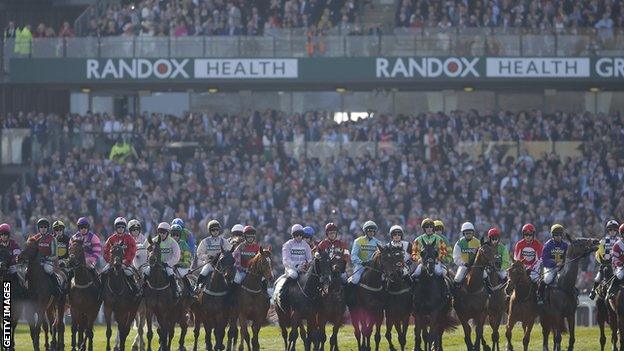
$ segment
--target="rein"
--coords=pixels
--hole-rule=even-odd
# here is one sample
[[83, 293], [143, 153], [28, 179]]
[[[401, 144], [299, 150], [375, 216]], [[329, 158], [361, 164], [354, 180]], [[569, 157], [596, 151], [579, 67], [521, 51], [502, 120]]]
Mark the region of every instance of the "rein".
[[[155, 287], [150, 283], [149, 278], [149, 277], [145, 279], [145, 281], [150, 289], [157, 291], [161, 291], [166, 289], [170, 287], [170, 281], [167, 281], [166, 285], [161, 287]], [[154, 267], [158, 266], [163, 267], [162, 264], [155, 264]], [[164, 271], [164, 267], [162, 270]], [[151, 274], [151, 269], [150, 272]]]

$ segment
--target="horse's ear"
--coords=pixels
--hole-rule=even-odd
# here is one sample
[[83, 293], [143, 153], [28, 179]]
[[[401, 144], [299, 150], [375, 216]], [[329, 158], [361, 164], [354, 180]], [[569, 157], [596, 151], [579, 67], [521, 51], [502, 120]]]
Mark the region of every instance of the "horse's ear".
[[264, 250], [262, 246], [260, 246], [259, 251], [260, 254], [264, 254]]
[[273, 246], [269, 245], [266, 250], [267, 251], [270, 253], [272, 253], [272, 247]]
[[568, 241], [571, 242], [573, 241], [573, 239], [570, 235], [569, 233], [565, 233], [565, 236]]
[[151, 235], [148, 235], [147, 238], [148, 243], [151, 245], [153, 244], [153, 241]]
[[486, 236], [482, 236], [480, 240], [481, 245], [482, 245], [486, 244], [485, 237]]
[[383, 246], [379, 244], [377, 244], [377, 248], [379, 252], [382, 252], [383, 250]]

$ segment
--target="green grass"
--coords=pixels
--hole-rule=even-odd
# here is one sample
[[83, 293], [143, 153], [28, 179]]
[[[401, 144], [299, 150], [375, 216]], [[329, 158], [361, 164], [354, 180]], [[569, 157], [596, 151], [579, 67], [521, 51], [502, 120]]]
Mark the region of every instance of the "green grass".
[[[577, 328], [575, 349], [580, 351], [599, 350], [598, 334], [598, 328]], [[261, 350], [284, 350], [279, 328], [273, 326], [265, 326], [260, 333]], [[463, 334], [460, 329], [444, 335], [444, 346], [446, 351], [466, 350], [463, 340]], [[16, 336], [16, 350], [32, 350], [32, 344], [28, 330], [28, 326], [20, 324], [17, 329]], [[351, 326], [342, 327], [339, 337], [339, 345], [341, 350], [356, 350], [356, 344]], [[105, 327], [97, 326], [95, 333], [94, 350], [105, 350], [106, 341], [105, 334]], [[541, 350], [541, 329], [537, 323], [533, 330], [529, 350]], [[521, 329], [519, 325], [514, 328], [513, 345], [515, 350], [522, 350], [521, 337]], [[185, 345], [188, 350], [192, 350], [193, 338], [192, 330], [188, 331]], [[66, 331], [66, 350], [70, 350], [71, 331], [68, 325]], [[411, 351], [413, 346], [413, 328], [410, 328], [407, 349]], [[384, 329], [382, 326], [382, 341], [379, 350], [389, 350], [388, 345], [384, 337]], [[506, 343], [504, 335], [504, 328], [501, 328], [501, 349], [506, 350]], [[204, 350], [203, 332], [199, 335], [201, 340], [198, 346], [198, 350]], [[172, 346], [177, 346], [173, 350], [177, 350], [179, 329], [176, 329], [176, 338]], [[155, 330], [152, 344], [157, 350], [157, 336]], [[567, 335], [564, 335], [563, 344], [567, 350]], [[487, 328], [486, 339], [490, 340], [490, 330]], [[126, 350], [130, 349], [131, 339], [126, 345]], [[299, 340], [297, 349], [302, 350], [303, 348]], [[133, 339], [136, 332], [132, 329], [131, 335]], [[43, 335], [40, 343], [43, 347]], [[393, 342], [397, 345], [395, 335]], [[113, 338], [116, 333], [114, 329]]]

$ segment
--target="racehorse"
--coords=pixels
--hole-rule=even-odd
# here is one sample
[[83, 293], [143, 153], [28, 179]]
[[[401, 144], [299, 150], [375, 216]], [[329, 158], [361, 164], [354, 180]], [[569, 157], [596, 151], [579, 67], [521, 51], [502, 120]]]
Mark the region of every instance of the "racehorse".
[[130, 328], [136, 314], [140, 298], [135, 296], [128, 285], [122, 264], [124, 253], [124, 244], [118, 243], [111, 246], [111, 265], [102, 282], [103, 288], [103, 310], [106, 323], [106, 333], [107, 343], [106, 350], [110, 351], [110, 340], [112, 333], [111, 325], [112, 321], [113, 312], [117, 323], [118, 335], [120, 340], [119, 347], [121, 351], [125, 350], [125, 341], [129, 333]]
[[508, 309], [508, 317], [505, 334], [507, 341], [507, 351], [513, 351], [512, 341], [512, 329], [517, 322], [521, 321], [524, 334], [522, 341], [524, 351], [528, 351], [528, 347], [530, 340], [530, 335], [536, 319], [538, 315], [538, 308], [536, 300], [536, 289], [530, 278], [522, 261], [516, 261], [514, 260], [508, 270], [508, 277], [514, 289], [510, 298]]
[[145, 279], [144, 296], [146, 309], [147, 327], [147, 339], [148, 341], [147, 350], [151, 351], [151, 341], [153, 336], [152, 325], [152, 318], [155, 316], [158, 323], [159, 346], [159, 350], [166, 351], [170, 349], [175, 323], [173, 316], [175, 308], [178, 308], [176, 301], [170, 286], [170, 281], [167, 275], [165, 266], [161, 260], [160, 235], [153, 239], [148, 235], [148, 255], [149, 273]]
[[329, 287], [328, 293], [322, 296], [321, 306], [318, 315], [318, 320], [320, 336], [320, 350], [324, 350], [324, 345], [326, 338], [325, 326], [329, 322], [333, 324], [332, 333], [330, 340], [330, 351], [338, 351], [338, 333], [340, 328], [344, 323], [344, 314], [346, 310], [345, 283], [342, 280], [342, 276], [345, 272], [346, 268], [346, 262], [344, 258], [338, 255], [331, 256], [332, 278]]
[[[462, 288], [457, 291], [456, 296], [453, 300], [453, 305], [464, 330], [464, 339], [467, 349], [470, 351], [474, 350], [479, 351], [481, 341], [483, 337], [483, 328], [487, 314], [487, 305], [488, 295], [484, 287], [484, 270], [494, 263], [496, 250], [490, 242], [486, 240], [477, 251], [474, 263], [471, 267], [466, 277]], [[472, 342], [471, 337], [472, 328], [469, 323], [470, 319], [474, 320], [476, 336], [474, 346]]]
[[459, 323], [451, 314], [452, 307], [449, 295], [444, 293], [448, 288], [445, 277], [440, 277], [435, 274], [435, 268], [439, 255], [435, 243], [430, 244], [424, 244], [421, 254], [423, 268], [423, 272], [419, 278], [414, 284], [413, 311], [415, 326], [415, 351], [421, 351], [421, 340], [424, 339], [425, 343], [424, 350], [429, 350], [433, 347], [436, 350], [442, 350], [442, 336], [444, 332], [454, 330]]
[[208, 278], [205, 286], [199, 293], [196, 307], [194, 311], [195, 316], [194, 335], [194, 345], [193, 350], [196, 351], [202, 322], [205, 330], [205, 335], [206, 349], [212, 350], [211, 340], [212, 330], [214, 330], [215, 338], [214, 350], [225, 350], [223, 342], [225, 335], [225, 330], [229, 320], [231, 310], [229, 298], [230, 288], [235, 272], [234, 264], [235, 262], [231, 251], [222, 250], [221, 254], [214, 258], [211, 264], [215, 269]]
[[[238, 316], [238, 320], [241, 331], [241, 341], [239, 345], [239, 351], [244, 351], [243, 339], [247, 347], [247, 351], [258, 351], [260, 348], [259, 339], [259, 331], [267, 316], [268, 311], [270, 307], [270, 301], [263, 282], [262, 281], [263, 277], [269, 284], [273, 279], [271, 264], [271, 258], [272, 252], [270, 248], [266, 250], [260, 247], [260, 250], [249, 262], [247, 273], [240, 286], [236, 291], [236, 306], [233, 307]], [[250, 343], [250, 336], [247, 327], [248, 321], [252, 321], [252, 328], [253, 336]]]
[[601, 264], [599, 269], [601, 270], [603, 278], [603, 283], [598, 288], [596, 299], [596, 320], [600, 331], [600, 335], [599, 342], [600, 340], [601, 351], [604, 351], [606, 342], [605, 329], [605, 323], [607, 323], [611, 330], [611, 341], [613, 350], [617, 350], [617, 315], [608, 300], [607, 293], [608, 295], [607, 289], [610, 282], [614, 279], [612, 266], [610, 262], [606, 264]]
[[[65, 296], [53, 296], [51, 282], [49, 277], [40, 263], [40, 254], [38, 250], [38, 239], [31, 237], [26, 242], [25, 248], [19, 256], [17, 261], [28, 261], [28, 266], [27, 271], [28, 299], [26, 315], [29, 322], [30, 332], [34, 350], [39, 350], [40, 345], [39, 340], [41, 328], [43, 325], [45, 341], [44, 345], [46, 350], [53, 349], [64, 349], [64, 322], [63, 318], [65, 303]], [[50, 329], [52, 338], [50, 344], [48, 337], [48, 326], [49, 322], [53, 322]]]
[[[298, 329], [302, 327], [302, 322], [305, 318], [307, 325], [307, 336], [303, 337], [306, 351], [310, 351], [312, 342], [317, 349], [320, 342], [320, 333], [318, 329], [318, 307], [321, 302], [322, 296], [327, 294], [332, 277], [330, 256], [327, 251], [322, 250], [315, 253], [314, 257], [307, 272], [300, 274], [296, 281], [291, 284], [283, 284], [279, 288], [277, 282], [275, 291], [276, 301], [276, 310], [283, 340], [286, 351], [296, 351], [296, 341], [298, 337]], [[286, 279], [285, 275], [279, 279]], [[286, 331], [290, 327], [290, 334]]]
[[[189, 320], [187, 315], [190, 311], [191, 307], [196, 301], [195, 296], [190, 287], [195, 285], [195, 277], [192, 273], [185, 276], [180, 276], [176, 270], [176, 280], [181, 287], [182, 292], [179, 298], [176, 302], [176, 307], [173, 311], [172, 322], [173, 324], [172, 333], [169, 337], [173, 340], [175, 331], [175, 323], [179, 324], [181, 332], [179, 340], [179, 350], [186, 350], [185, 345], [185, 338], [187, 333]], [[194, 316], [192, 312], [190, 316]]]
[[[73, 270], [73, 277], [69, 293], [69, 299], [70, 311], [72, 318], [72, 323], [71, 330], [72, 334], [71, 339], [72, 350], [79, 349], [93, 351], [93, 329], [102, 301], [101, 292], [101, 287], [95, 270], [89, 268], [86, 263], [83, 244], [83, 240], [74, 240], [69, 251], [69, 268]], [[78, 342], [76, 345], [76, 334], [78, 334]]]
[[577, 306], [577, 291], [575, 285], [578, 274], [579, 266], [579, 260], [587, 256], [598, 249], [599, 240], [590, 238], [573, 238], [567, 233], [566, 237], [569, 242], [564, 265], [558, 275], [556, 284], [548, 288], [551, 292], [545, 292], [547, 298], [544, 299], [544, 305], [541, 310], [540, 319], [543, 336], [543, 349], [548, 351], [548, 338], [551, 331], [553, 332], [554, 345], [553, 350], [558, 351], [562, 350], [561, 343], [561, 334], [566, 331], [566, 320], [569, 333], [569, 340], [568, 351], [573, 350], [575, 339], [575, 317]]
[[[411, 286], [411, 280], [400, 275], [392, 274], [386, 281], [386, 286], [385, 290], [387, 295], [386, 304], [384, 308], [385, 312], [386, 326], [385, 336], [391, 351], [397, 350], [392, 342], [392, 333], [393, 327], [397, 332], [397, 338], [399, 342], [401, 351], [404, 351], [407, 339], [407, 332], [411, 311], [410, 307], [412, 303], [413, 296]], [[403, 260], [399, 264], [404, 265]]]
[[19, 319], [21, 318], [25, 295], [25, 288], [17, 274], [10, 274], [7, 263], [13, 260], [13, 254], [7, 246], [0, 246], [0, 280], [3, 282], [10, 282], [11, 286], [11, 303], [12, 301], [11, 310], [11, 326], [10, 335], [11, 345], [7, 348], [10, 350], [14, 350], [15, 342], [15, 329], [17, 326]]
[[[499, 327], [502, 321], [502, 318], [506, 308], [504, 288], [506, 283], [500, 276], [499, 274], [502, 264], [501, 257], [496, 253], [494, 264], [487, 267], [486, 268], [487, 273], [492, 292], [489, 297], [487, 303], [487, 318], [492, 331], [492, 351], [500, 351], [499, 338]], [[484, 350], [490, 350], [484, 336], [481, 340]]]
[[[144, 328], [146, 321], [146, 311], [144, 299], [140, 299], [140, 302], [136, 313], [134, 322], [137, 333], [132, 343], [132, 350], [139, 350], [143, 351], [145, 349], [145, 345], [143, 337], [144, 332]], [[147, 258], [146, 249], [143, 242], [137, 242], [137, 251], [132, 263], [133, 268], [134, 268], [139, 276], [138, 279], [141, 279], [139, 272], [147, 265]]]
[[381, 337], [380, 331], [386, 299], [386, 293], [384, 290], [384, 279], [388, 279], [392, 276], [398, 276], [402, 273], [400, 264], [403, 260], [403, 249], [400, 247], [385, 247], [378, 245], [377, 249], [370, 262], [365, 265], [359, 285], [355, 287], [353, 305], [349, 306], [354, 333], [357, 341], [359, 351], [371, 351], [370, 340], [374, 325], [375, 329], [375, 350], [378, 350]]

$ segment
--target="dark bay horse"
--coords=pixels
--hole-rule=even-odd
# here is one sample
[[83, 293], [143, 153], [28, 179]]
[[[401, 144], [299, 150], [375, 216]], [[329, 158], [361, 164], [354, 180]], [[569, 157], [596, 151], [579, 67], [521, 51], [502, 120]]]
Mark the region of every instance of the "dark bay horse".
[[[25, 313], [29, 321], [30, 331], [34, 350], [39, 350], [40, 345], [39, 340], [41, 328], [43, 325], [45, 341], [45, 349], [64, 349], [64, 323], [63, 319], [65, 303], [65, 296], [54, 296], [52, 292], [51, 280], [41, 265], [41, 255], [38, 250], [38, 241], [35, 237], [31, 237], [27, 240], [25, 248], [19, 256], [18, 261], [28, 261], [28, 266], [27, 270], [28, 298], [27, 309]], [[51, 331], [52, 339], [50, 343], [48, 341], [48, 326], [51, 322]]]
[[556, 284], [551, 286], [540, 315], [543, 337], [543, 347], [544, 351], [548, 350], [548, 338], [551, 331], [553, 332], [554, 345], [553, 351], [562, 351], [561, 340], [561, 334], [567, 330], [569, 333], [569, 340], [568, 351], [574, 350], [575, 336], [575, 318], [577, 306], [577, 294], [575, 286], [579, 269], [579, 261], [598, 249], [599, 240], [590, 238], [573, 238], [567, 234], [565, 235], [569, 243], [567, 250], [564, 266], [558, 274]]
[[[616, 320], [619, 337], [619, 351], [624, 351], [624, 290], [619, 282], [618, 290], [613, 298], [610, 299], [609, 302], [610, 307], [614, 312], [616, 316]], [[614, 346], [613, 350], [617, 350], [614, 342]]]
[[103, 287], [103, 297], [104, 315], [106, 322], [106, 350], [110, 351], [110, 340], [112, 333], [111, 325], [113, 313], [117, 323], [119, 339], [120, 339], [119, 348], [122, 351], [125, 349], [125, 342], [140, 303], [140, 298], [135, 296], [128, 285], [127, 279], [122, 265], [124, 253], [124, 246], [120, 242], [111, 246], [111, 259], [110, 268], [104, 276], [102, 283]]
[[[474, 262], [466, 276], [462, 287], [457, 293], [453, 301], [453, 305], [464, 330], [464, 340], [468, 351], [474, 350], [479, 351], [481, 341], [483, 337], [483, 328], [487, 314], [487, 305], [488, 295], [484, 287], [484, 281], [483, 277], [485, 269], [494, 264], [496, 249], [487, 241], [482, 243], [477, 252]], [[476, 336], [474, 345], [471, 338], [472, 328], [469, 323], [470, 319], [474, 320]]]
[[423, 269], [422, 273], [418, 280], [414, 282], [413, 311], [415, 326], [414, 332], [415, 336], [415, 351], [422, 351], [421, 344], [423, 338], [425, 342], [424, 350], [442, 350], [442, 336], [445, 331], [455, 330], [459, 322], [451, 314], [452, 306], [452, 302], [448, 294], [443, 293], [448, 291], [447, 283], [444, 277], [440, 277], [435, 274], [435, 267], [438, 261], [439, 253], [435, 244], [425, 244], [421, 253]]
[[326, 338], [325, 327], [327, 323], [331, 323], [333, 327], [330, 339], [330, 351], [338, 351], [338, 333], [344, 322], [344, 315], [346, 311], [346, 307], [345, 284], [342, 280], [342, 276], [346, 270], [346, 262], [344, 258], [338, 255], [331, 256], [332, 278], [330, 282], [328, 293], [323, 295], [318, 318], [319, 330], [321, 334], [320, 338], [321, 340], [320, 351], [324, 350], [324, 345]]
[[601, 264], [599, 269], [602, 271], [603, 281], [599, 286], [597, 290], [596, 300], [596, 319], [600, 332], [600, 339], [599, 337], [601, 351], [604, 351], [606, 342], [605, 327], [605, 322], [611, 328], [611, 342], [613, 351], [617, 350], [617, 315], [608, 300], [607, 291], [609, 285], [615, 277], [614, 278], [612, 266], [610, 263], [606, 264]]
[[[270, 249], [266, 250], [261, 247], [259, 252], [250, 260], [247, 273], [241, 284], [240, 288], [236, 290], [236, 302], [235, 311], [238, 315], [238, 320], [241, 331], [241, 341], [239, 345], [239, 351], [244, 351], [243, 341], [245, 342], [248, 351], [260, 351], [259, 336], [259, 331], [266, 319], [270, 304], [269, 297], [263, 285], [262, 279], [266, 279], [267, 283], [272, 281], [273, 277], [271, 265], [271, 257], [272, 253]], [[251, 321], [253, 337], [251, 339], [247, 327], [249, 321]]]
[[175, 323], [174, 313], [174, 309], [178, 308], [176, 299], [170, 286], [170, 280], [167, 275], [165, 265], [161, 260], [160, 235], [153, 239], [148, 235], [148, 262], [150, 270], [145, 279], [144, 294], [145, 304], [146, 308], [148, 351], [151, 351], [151, 341], [153, 336], [152, 325], [152, 318], [155, 316], [158, 323], [159, 350], [164, 351], [170, 350]]
[[[400, 350], [404, 351], [407, 339], [407, 333], [411, 311], [412, 299], [413, 297], [411, 279], [408, 277], [404, 277], [400, 274], [392, 274], [386, 281], [386, 295], [387, 293], [386, 303], [384, 307], [386, 323], [386, 328], [385, 337], [388, 342], [390, 351], [395, 351], [396, 349], [392, 341], [392, 330], [395, 329], [397, 333], [397, 337], [400, 346]], [[404, 261], [400, 261], [402, 266]]]
[[194, 310], [195, 317], [194, 336], [194, 344], [193, 351], [197, 350], [198, 339], [202, 322], [204, 326], [206, 349], [212, 350], [211, 338], [212, 332], [214, 329], [215, 339], [214, 350], [225, 350], [224, 342], [225, 332], [231, 313], [230, 299], [228, 295], [231, 291], [230, 286], [234, 276], [235, 271], [234, 264], [235, 262], [231, 252], [222, 250], [221, 254], [213, 259], [212, 263], [214, 270], [207, 280], [207, 282], [199, 293]]
[[400, 264], [403, 260], [403, 249], [400, 247], [384, 247], [379, 245], [370, 262], [365, 267], [359, 285], [355, 287], [355, 297], [352, 306], [349, 306], [352, 324], [354, 328], [354, 332], [358, 345], [358, 351], [371, 351], [371, 345], [370, 340], [374, 326], [375, 328], [375, 350], [379, 350], [379, 345], [381, 338], [380, 330], [383, 319], [383, 313], [386, 302], [386, 295], [384, 279], [389, 279], [392, 275], [397, 276], [401, 274], [401, 269]]
[[[499, 271], [501, 270], [502, 264], [501, 257], [496, 253], [494, 264], [485, 268], [488, 274], [488, 278], [492, 292], [487, 301], [487, 318], [492, 331], [492, 346], [491, 350], [496, 351], [500, 351], [499, 336], [499, 327], [502, 321], [503, 315], [505, 313], [506, 307], [504, 288], [507, 281], [500, 278]], [[488, 350], [490, 349], [484, 336], [481, 340], [484, 350]]]
[[[280, 298], [276, 298], [276, 310], [278, 317], [281, 333], [286, 351], [296, 351], [296, 341], [298, 337], [298, 329], [302, 327], [303, 320], [307, 321], [307, 336], [304, 338], [305, 350], [309, 351], [312, 343], [317, 347], [320, 343], [320, 334], [317, 323], [319, 310], [319, 305], [321, 304], [322, 296], [327, 294], [332, 277], [330, 256], [326, 251], [318, 251], [315, 255], [307, 272], [300, 274], [297, 281], [282, 285], [280, 289], [287, 289], [283, 291], [276, 290], [275, 295], [285, 297], [285, 301]], [[290, 333], [286, 332], [289, 327], [291, 328]]]
[[508, 312], [508, 317], [505, 334], [507, 341], [507, 351], [513, 351], [512, 341], [512, 330], [515, 324], [520, 320], [524, 333], [522, 341], [524, 351], [528, 351], [531, 332], [538, 314], [538, 308], [536, 298], [536, 286], [532, 283], [523, 263], [520, 261], [513, 261], [508, 271], [508, 276], [510, 281], [514, 288], [509, 301]]
[[8, 262], [11, 262], [13, 258], [13, 254], [7, 246], [0, 246], [0, 280], [3, 282], [10, 282], [11, 286], [11, 332], [11, 345], [7, 348], [10, 350], [14, 350], [15, 342], [14, 334], [19, 320], [23, 312], [24, 300], [26, 296], [26, 289], [18, 275], [19, 274], [10, 274], [9, 269]]
[[[73, 277], [70, 288], [69, 297], [69, 302], [72, 319], [72, 323], [71, 330], [72, 334], [71, 339], [72, 350], [78, 349], [93, 351], [93, 328], [102, 302], [101, 293], [101, 286], [98, 279], [95, 270], [89, 268], [86, 263], [83, 244], [83, 240], [77, 240], [72, 243], [69, 252], [69, 267], [73, 272]], [[79, 337], [76, 345], [76, 333]]]

